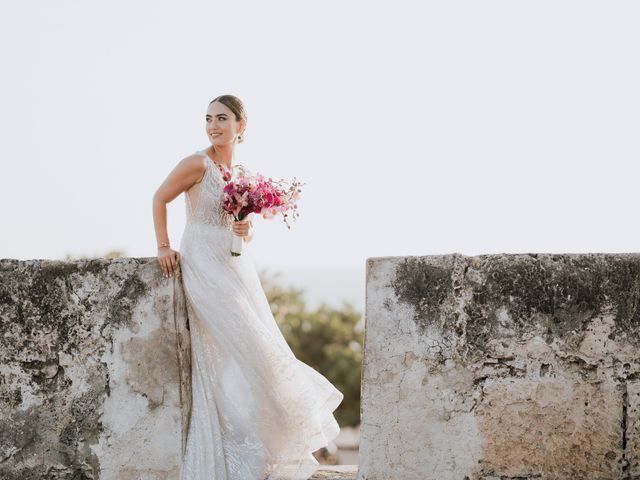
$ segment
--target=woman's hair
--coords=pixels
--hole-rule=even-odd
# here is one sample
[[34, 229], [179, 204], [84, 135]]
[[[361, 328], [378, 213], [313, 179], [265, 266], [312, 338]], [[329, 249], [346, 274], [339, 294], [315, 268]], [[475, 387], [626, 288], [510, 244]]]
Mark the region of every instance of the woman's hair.
[[238, 97], [231, 95], [222, 95], [215, 98], [211, 101], [209, 105], [217, 101], [223, 104], [231, 110], [235, 116], [236, 121], [240, 121], [243, 118], [246, 122], [247, 117], [246, 112], [244, 106], [242, 102]]

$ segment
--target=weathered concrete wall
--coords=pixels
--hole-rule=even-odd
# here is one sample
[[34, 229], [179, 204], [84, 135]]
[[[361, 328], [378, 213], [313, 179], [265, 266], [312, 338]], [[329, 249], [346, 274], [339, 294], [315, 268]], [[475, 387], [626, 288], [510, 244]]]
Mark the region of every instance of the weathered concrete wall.
[[4, 480], [61, 479], [175, 479], [186, 432], [182, 425], [187, 425], [190, 406], [190, 344], [180, 278], [163, 279], [155, 258], [140, 259], [126, 258], [110, 260], [82, 260], [73, 262], [0, 260], [0, 478]]
[[535, 255], [490, 255], [471, 257], [456, 254], [440, 256], [370, 258], [367, 262], [366, 310], [361, 413], [362, 417], [358, 480], [414, 480], [639, 479], [640, 471], [640, 254]]

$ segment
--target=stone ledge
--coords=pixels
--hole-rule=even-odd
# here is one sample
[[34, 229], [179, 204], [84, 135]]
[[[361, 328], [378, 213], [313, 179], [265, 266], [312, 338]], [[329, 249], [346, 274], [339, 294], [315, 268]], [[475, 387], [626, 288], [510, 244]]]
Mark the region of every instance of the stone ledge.
[[523, 479], [574, 480], [640, 478], [640, 254], [534, 254], [456, 255], [368, 258], [362, 391], [359, 480], [472, 480]]
[[186, 314], [179, 275], [170, 280], [163, 279], [155, 257], [65, 261], [0, 259], [0, 479], [46, 479], [177, 478], [178, 463], [185, 436], [184, 421], [188, 415], [190, 395], [189, 356], [190, 348]]
[[356, 480], [358, 465], [339, 465], [329, 466], [321, 465], [315, 473], [309, 480]]

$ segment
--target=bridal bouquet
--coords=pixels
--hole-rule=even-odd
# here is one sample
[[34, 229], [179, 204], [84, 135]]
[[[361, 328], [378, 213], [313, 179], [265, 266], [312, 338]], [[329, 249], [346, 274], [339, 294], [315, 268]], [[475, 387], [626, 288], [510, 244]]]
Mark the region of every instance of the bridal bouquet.
[[[291, 228], [289, 222], [291, 218], [296, 219], [299, 215], [296, 203], [301, 192], [300, 187], [305, 184], [295, 179], [289, 183], [282, 179], [277, 181], [270, 178], [266, 178], [259, 173], [253, 176], [244, 175], [232, 181], [228, 181], [223, 190], [223, 209], [233, 216], [234, 220], [238, 221], [242, 220], [251, 213], [260, 214], [264, 219], [272, 218], [278, 214], [282, 215], [287, 228]], [[233, 234], [231, 250], [232, 255], [237, 256], [241, 254], [242, 248], [242, 238]]]

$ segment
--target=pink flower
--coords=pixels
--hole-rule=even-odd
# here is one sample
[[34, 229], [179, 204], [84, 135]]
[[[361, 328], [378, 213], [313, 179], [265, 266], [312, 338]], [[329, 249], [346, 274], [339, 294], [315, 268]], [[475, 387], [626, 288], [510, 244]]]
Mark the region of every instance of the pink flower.
[[[267, 178], [260, 174], [253, 176], [244, 175], [232, 181], [231, 175], [222, 177], [228, 182], [223, 189], [223, 199], [222, 204], [225, 212], [234, 215], [234, 219], [243, 218], [250, 213], [260, 214], [265, 218], [272, 218], [279, 213], [283, 214], [283, 219], [289, 228], [288, 220], [298, 216], [296, 201], [299, 199], [300, 188], [304, 184], [296, 180], [290, 183], [283, 180], [275, 181], [271, 177]], [[288, 211], [292, 213], [283, 213]]]

